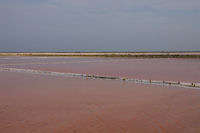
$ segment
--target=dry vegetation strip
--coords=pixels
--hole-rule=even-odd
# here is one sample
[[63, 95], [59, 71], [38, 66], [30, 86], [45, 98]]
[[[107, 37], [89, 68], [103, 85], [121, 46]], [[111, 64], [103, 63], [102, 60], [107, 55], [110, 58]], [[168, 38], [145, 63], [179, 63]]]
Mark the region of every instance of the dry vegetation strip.
[[0, 56], [76, 56], [93, 57], [122, 57], [139, 58], [200, 58], [200, 52], [168, 52], [164, 53], [160, 52], [137, 52], [133, 53], [131, 52], [127, 53], [107, 52], [109, 53], [103, 52], [102, 52], [97, 53], [93, 52], [77, 53], [79, 52], [75, 53], [0, 53]]

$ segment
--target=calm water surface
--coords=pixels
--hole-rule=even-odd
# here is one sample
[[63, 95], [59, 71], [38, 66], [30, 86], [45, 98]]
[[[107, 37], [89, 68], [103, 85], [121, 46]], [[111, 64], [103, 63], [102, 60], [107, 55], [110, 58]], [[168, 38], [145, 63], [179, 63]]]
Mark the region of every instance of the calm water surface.
[[62, 57], [51, 57], [47, 58], [35, 57], [15, 57], [17, 58], [4, 59], [0, 59], [0, 64], [4, 67], [12, 67], [29, 69], [33, 69], [49, 71], [66, 72], [79, 73], [83, 73], [105, 75], [123, 77], [143, 79], [160, 80], [178, 81], [191, 82], [200, 82], [200, 59], [142, 59], [120, 58], [94, 58]]
[[[185, 88], [157, 86], [153, 85], [146, 85], [129, 83], [111, 80], [89, 80], [81, 78], [71, 78], [42, 75], [18, 73], [12, 72], [0, 72], [0, 131], [5, 133], [20, 132], [47, 132], [72, 133], [79, 132], [84, 133], [93, 132], [97, 133], [99, 132], [118, 133], [122, 132], [127, 133], [131, 132], [142, 133], [155, 133], [159, 132], [164, 133], [195, 133], [200, 132], [200, 100], [200, 91]], [[55, 70], [59, 70], [57, 66]], [[66, 71], [68, 69], [62, 69]]]

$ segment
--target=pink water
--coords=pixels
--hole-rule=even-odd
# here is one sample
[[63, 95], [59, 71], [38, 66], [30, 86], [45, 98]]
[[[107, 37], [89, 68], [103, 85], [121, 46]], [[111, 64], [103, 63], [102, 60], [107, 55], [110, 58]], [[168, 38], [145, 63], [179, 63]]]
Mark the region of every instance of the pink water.
[[168, 87], [149, 85], [145, 85], [129, 83], [117, 81], [95, 80], [88, 80], [80, 78], [71, 78], [42, 75], [18, 73], [14, 72], [0, 72], [0, 131], [4, 133], [23, 132], [28, 132], [39, 133], [37, 132], [47, 133], [51, 132], [58, 133], [129, 133], [135, 132], [138, 133], [196, 133], [200, 132], [200, 91], [186, 88]]
[[2, 67], [12, 67], [29, 69], [33, 69], [49, 71], [66, 72], [79, 73], [83, 73], [114, 76], [122, 77], [133, 78], [153, 80], [165, 80], [172, 81], [195, 82], [200, 82], [200, 59], [142, 59], [120, 58], [81, 58], [73, 57], [43, 58], [34, 58], [28, 57], [31, 59], [20, 59], [19, 57], [16, 59], [5, 60], [0, 59], [0, 63], [6, 65]]

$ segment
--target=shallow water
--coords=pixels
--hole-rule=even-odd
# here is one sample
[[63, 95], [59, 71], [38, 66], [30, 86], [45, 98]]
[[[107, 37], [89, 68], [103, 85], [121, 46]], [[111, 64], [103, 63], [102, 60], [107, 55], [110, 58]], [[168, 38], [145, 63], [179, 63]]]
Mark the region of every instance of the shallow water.
[[[16, 132], [79, 132], [83, 133], [94, 132], [103, 132], [116, 133], [121, 132], [154, 133], [158, 132], [167, 133], [189, 133], [200, 132], [200, 90], [194, 90], [187, 88], [182, 88], [176, 87], [136, 84], [127, 82], [110, 80], [97, 80], [81, 78], [57, 77], [56, 76], [19, 73], [15, 72], [6, 72], [0, 71], [0, 131], [5, 133]], [[196, 59], [142, 59], [120, 58], [107, 58], [63, 57], [5, 57], [0, 59], [0, 67], [11, 67], [27, 69], [34, 69], [47, 71], [66, 72], [95, 74], [144, 79], [195, 82], [200, 82], [200, 60]]]
[[24, 68], [41, 70], [50, 71], [64, 72], [96, 74], [103, 75], [122, 77], [133, 78], [152, 80], [163, 80], [172, 81], [193, 82], [200, 82], [200, 59], [143, 59], [121, 58], [90, 58], [84, 57], [80, 58], [76, 57], [49, 57], [45, 58], [37, 57], [28, 57], [27, 59], [18, 57], [17, 59], [0, 59], [0, 62], [3, 67], [9, 67]]
[[80, 57], [39, 57], [35, 56], [37, 57], [32, 56], [28, 57], [20, 57], [16, 56], [12, 57], [13, 56], [9, 57], [0, 57], [0, 65], [7, 65], [5, 66], [14, 65], [22, 65], [36, 63], [36, 64], [39, 63], [45, 63], [62, 62], [67, 62], [82, 61], [86, 61], [90, 60], [88, 61], [99, 60], [107, 60], [107, 58], [94, 58], [86, 57], [88, 58]]
[[121, 132], [154, 133], [158, 132], [167, 133], [189, 133], [200, 132], [200, 108], [199, 103], [200, 95], [200, 91], [185, 88], [171, 87], [166, 87], [151, 85], [146, 85], [129, 83], [118, 81], [96, 80], [92, 80], [80, 78], [66, 78], [61, 77], [19, 73], [11, 72], [0, 72], [0, 131], [7, 133], [14, 132], [67, 132], [71, 133], [76, 132], [86, 133], [91, 132], [103, 132], [116, 133]]

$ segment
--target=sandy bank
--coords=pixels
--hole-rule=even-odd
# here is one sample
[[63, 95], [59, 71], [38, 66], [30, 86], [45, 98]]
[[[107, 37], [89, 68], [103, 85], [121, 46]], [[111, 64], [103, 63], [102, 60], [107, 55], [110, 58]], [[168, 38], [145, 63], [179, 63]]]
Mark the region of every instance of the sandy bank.
[[200, 52], [126, 52], [128, 53], [124, 52], [88, 52], [82, 53], [77, 52], [61, 53], [41, 53], [37, 52], [39, 53], [0, 53], [0, 56], [84, 56], [101, 57], [126, 57], [143, 58], [200, 58]]

